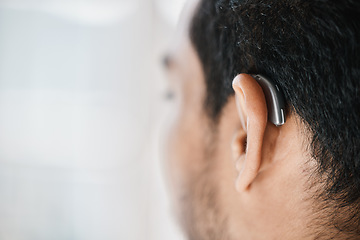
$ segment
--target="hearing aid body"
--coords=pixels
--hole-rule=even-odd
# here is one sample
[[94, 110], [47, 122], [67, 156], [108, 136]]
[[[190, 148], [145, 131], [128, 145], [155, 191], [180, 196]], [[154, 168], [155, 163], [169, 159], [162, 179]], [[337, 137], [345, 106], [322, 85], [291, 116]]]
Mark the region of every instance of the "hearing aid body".
[[277, 126], [280, 126], [284, 124], [286, 120], [285, 107], [285, 99], [283, 94], [278, 85], [277, 85], [267, 78], [259, 74], [254, 74], [256, 75], [250, 75], [255, 79], [256, 79], [259, 84], [263, 90], [266, 100], [268, 111], [268, 119]]

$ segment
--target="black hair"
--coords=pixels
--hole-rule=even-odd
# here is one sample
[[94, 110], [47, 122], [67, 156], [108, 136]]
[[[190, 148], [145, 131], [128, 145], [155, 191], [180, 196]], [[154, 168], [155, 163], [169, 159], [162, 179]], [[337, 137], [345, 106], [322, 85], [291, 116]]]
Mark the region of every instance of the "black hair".
[[268, 77], [281, 87], [286, 99], [288, 111], [297, 115], [309, 130], [311, 136], [309, 145], [313, 159], [318, 163], [317, 172], [323, 180], [323, 202], [334, 202], [332, 214], [340, 211], [341, 218], [333, 217], [332, 224], [340, 232], [359, 238], [360, 234], [360, 49], [360, 1], [354, 0], [220, 0], [201, 0], [191, 23], [190, 37], [201, 61], [205, 75], [207, 92], [205, 107], [210, 117], [215, 121], [219, 118], [223, 107], [233, 93], [231, 82], [238, 73], [259, 73]]

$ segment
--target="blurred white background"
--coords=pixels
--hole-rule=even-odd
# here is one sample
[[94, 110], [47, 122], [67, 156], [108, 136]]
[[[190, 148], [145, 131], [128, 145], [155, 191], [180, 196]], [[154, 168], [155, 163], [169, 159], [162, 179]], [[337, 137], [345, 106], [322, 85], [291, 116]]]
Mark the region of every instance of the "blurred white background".
[[0, 240], [111, 240], [115, 239], [130, 240], [178, 240], [182, 238], [173, 218], [162, 177], [158, 141], [158, 124], [163, 115], [161, 104], [165, 82], [160, 70], [161, 56], [172, 36], [184, 0], [0, 0]]

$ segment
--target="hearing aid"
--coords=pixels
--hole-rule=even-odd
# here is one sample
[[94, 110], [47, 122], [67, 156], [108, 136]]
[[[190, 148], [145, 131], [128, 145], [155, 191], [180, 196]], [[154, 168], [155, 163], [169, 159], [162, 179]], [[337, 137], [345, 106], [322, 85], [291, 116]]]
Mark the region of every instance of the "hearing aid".
[[269, 79], [259, 74], [254, 74], [256, 75], [251, 75], [259, 84], [263, 90], [266, 100], [268, 111], [268, 118], [271, 122], [277, 126], [280, 126], [284, 124], [286, 120], [285, 105], [285, 100], [283, 92], [281, 90], [278, 85], [273, 82]]

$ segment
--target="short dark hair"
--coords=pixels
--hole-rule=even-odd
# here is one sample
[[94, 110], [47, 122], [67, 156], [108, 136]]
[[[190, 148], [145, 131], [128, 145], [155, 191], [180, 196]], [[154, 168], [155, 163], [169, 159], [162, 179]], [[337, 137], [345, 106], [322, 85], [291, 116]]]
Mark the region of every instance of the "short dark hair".
[[210, 117], [215, 121], [219, 118], [223, 107], [233, 93], [231, 82], [238, 73], [258, 73], [269, 77], [281, 87], [285, 95], [288, 111], [296, 114], [310, 131], [311, 137], [309, 146], [313, 157], [318, 163], [317, 171], [324, 180], [323, 201], [335, 203], [332, 213], [348, 211], [338, 219], [332, 216], [332, 225], [342, 234], [359, 237], [360, 233], [360, 49], [360, 1], [354, 0], [266, 0], [202, 0], [197, 9], [190, 28], [190, 38], [201, 60], [206, 80], [207, 95], [205, 106]]

